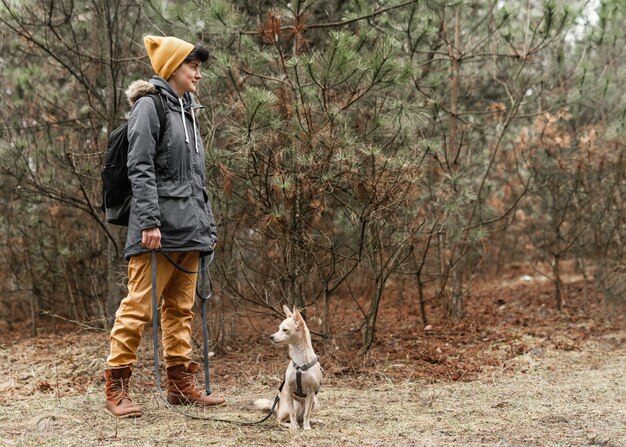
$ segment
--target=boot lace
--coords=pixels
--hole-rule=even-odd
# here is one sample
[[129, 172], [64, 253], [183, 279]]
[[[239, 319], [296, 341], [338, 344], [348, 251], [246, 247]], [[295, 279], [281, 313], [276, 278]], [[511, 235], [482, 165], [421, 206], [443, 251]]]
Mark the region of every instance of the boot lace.
[[189, 397], [196, 397], [202, 393], [197, 386], [196, 376], [194, 372], [186, 370], [182, 371], [180, 381], [171, 381], [172, 388], [173, 388], [189, 400]]
[[113, 379], [111, 383], [111, 388], [115, 399], [119, 401], [123, 399], [127, 399], [130, 400], [129, 390], [129, 386], [130, 378], [121, 378], [117, 379]]

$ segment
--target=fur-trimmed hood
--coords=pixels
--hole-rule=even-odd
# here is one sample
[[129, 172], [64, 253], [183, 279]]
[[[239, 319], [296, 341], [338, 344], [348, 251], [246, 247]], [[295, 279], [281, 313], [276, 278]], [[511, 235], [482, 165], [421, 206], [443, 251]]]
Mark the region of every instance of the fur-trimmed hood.
[[132, 107], [137, 100], [141, 97], [145, 96], [149, 94], [153, 94], [157, 93], [157, 89], [155, 85], [151, 83], [144, 80], [137, 80], [132, 82], [125, 92], [128, 103]]

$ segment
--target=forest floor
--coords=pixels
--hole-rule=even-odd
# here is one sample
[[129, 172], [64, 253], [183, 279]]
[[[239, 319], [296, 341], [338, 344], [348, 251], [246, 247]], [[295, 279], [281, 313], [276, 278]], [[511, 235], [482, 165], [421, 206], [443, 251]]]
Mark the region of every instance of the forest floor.
[[[50, 321], [35, 338], [17, 328], [0, 333], [0, 446], [303, 446], [626, 446], [626, 308], [606, 306], [600, 296], [575, 275], [567, 279], [563, 312], [555, 311], [550, 283], [514, 272], [505, 279], [474, 285], [466, 304], [467, 315], [460, 323], [447, 323], [438, 317], [438, 308], [429, 306], [429, 326], [422, 325], [417, 306], [407, 298], [411, 293], [396, 284], [397, 293], [388, 293], [382, 304], [375, 347], [365, 356], [357, 354], [360, 342], [359, 322], [347, 310], [351, 305], [336, 309], [334, 325], [337, 336], [327, 344], [314, 336], [313, 343], [326, 371], [312, 430], [292, 432], [277, 425], [275, 419], [250, 427], [192, 419], [171, 411], [159, 401], [153, 378], [151, 331], [147, 328], [133, 377], [133, 396], [144, 409], [143, 418], [117, 421], [104, 410], [103, 373], [108, 346], [107, 333]], [[265, 414], [252, 408], [255, 398], [273, 398], [287, 362], [287, 351], [269, 346], [267, 335], [274, 332], [279, 320], [240, 318], [235, 342], [211, 358], [213, 391], [227, 399], [228, 406], [210, 410], [186, 409], [192, 415], [249, 421], [261, 419]], [[308, 321], [314, 333], [317, 328], [313, 314]]]

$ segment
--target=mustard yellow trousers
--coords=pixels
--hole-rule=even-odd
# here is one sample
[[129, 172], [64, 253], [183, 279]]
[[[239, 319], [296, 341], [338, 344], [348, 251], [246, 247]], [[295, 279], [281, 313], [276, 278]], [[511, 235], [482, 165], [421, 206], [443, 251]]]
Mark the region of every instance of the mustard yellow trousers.
[[[191, 359], [191, 323], [194, 315], [192, 309], [194, 303], [197, 275], [184, 273], [174, 267], [162, 254], [157, 253], [157, 297], [162, 297], [161, 316], [162, 340], [166, 367], [183, 364], [187, 367]], [[121, 302], [116, 314], [115, 322], [110, 335], [110, 353], [107, 359], [108, 366], [114, 368], [134, 364], [137, 360], [136, 351], [141, 339], [145, 324], [152, 320], [152, 252], [131, 257], [128, 264], [128, 294]], [[183, 268], [192, 271], [198, 271], [199, 252], [172, 252], [167, 255]]]

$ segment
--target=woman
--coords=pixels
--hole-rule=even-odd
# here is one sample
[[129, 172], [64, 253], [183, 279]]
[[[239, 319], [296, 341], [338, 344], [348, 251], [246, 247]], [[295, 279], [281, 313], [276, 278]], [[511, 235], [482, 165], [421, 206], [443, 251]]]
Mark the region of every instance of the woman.
[[[205, 188], [204, 149], [195, 114], [197, 105], [191, 93], [196, 93], [201, 77], [200, 67], [209, 57], [208, 50], [199, 44], [194, 45], [173, 37], [146, 36], [144, 44], [156, 75], [148, 82], [136, 80], [125, 93], [132, 107], [128, 121], [129, 152], [128, 157], [128, 171], [133, 193], [125, 251], [128, 262], [128, 294], [120, 304], [110, 336], [110, 351], [105, 372], [106, 386], [106, 409], [118, 417], [142, 416], [142, 409], [132, 402], [128, 391], [133, 364], [137, 361], [136, 352], [145, 324], [152, 319], [151, 299], [152, 287], [151, 263], [153, 250], [161, 248], [182, 268], [197, 272], [200, 256], [211, 252], [217, 240], [215, 224]], [[224, 399], [208, 396], [196, 387], [193, 375], [199, 365], [191, 361], [191, 324], [197, 277], [177, 270], [160, 252], [157, 256], [157, 296], [162, 296], [161, 321], [168, 387], [167, 400], [172, 404], [194, 404], [208, 406], [224, 404]], [[155, 100], [145, 95], [157, 93], [164, 107], [167, 126], [162, 138]]]

